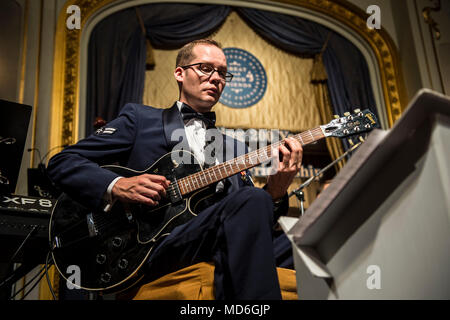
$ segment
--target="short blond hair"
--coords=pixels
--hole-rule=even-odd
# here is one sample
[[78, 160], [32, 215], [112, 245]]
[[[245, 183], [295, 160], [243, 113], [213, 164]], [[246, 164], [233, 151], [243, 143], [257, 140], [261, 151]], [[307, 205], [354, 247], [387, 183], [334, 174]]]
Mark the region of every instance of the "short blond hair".
[[218, 42], [214, 40], [210, 39], [198, 39], [200, 40], [195, 40], [184, 45], [179, 51], [176, 58], [176, 67], [178, 67], [186, 65], [190, 63], [195, 57], [193, 53], [193, 50], [195, 46], [203, 44], [206, 45], [210, 45], [218, 47], [220, 49], [222, 49], [221, 44]]

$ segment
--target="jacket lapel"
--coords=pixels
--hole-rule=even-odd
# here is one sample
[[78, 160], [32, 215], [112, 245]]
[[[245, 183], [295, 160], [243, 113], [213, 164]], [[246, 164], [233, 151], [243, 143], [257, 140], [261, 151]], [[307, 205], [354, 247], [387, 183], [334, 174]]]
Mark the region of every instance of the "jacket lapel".
[[172, 107], [164, 110], [163, 113], [163, 126], [165, 139], [169, 150], [172, 150], [176, 147], [177, 150], [190, 150], [183, 123], [179, 110], [175, 102]]

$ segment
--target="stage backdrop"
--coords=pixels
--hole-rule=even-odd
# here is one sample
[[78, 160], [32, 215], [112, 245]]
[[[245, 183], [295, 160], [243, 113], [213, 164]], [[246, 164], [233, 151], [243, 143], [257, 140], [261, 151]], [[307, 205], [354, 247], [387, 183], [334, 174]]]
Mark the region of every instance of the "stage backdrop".
[[[172, 76], [176, 52], [167, 49], [178, 49], [187, 42], [204, 37], [212, 37], [222, 42], [225, 49], [236, 48], [249, 57], [253, 56], [261, 65], [259, 76], [264, 74], [266, 90], [255, 105], [244, 108], [235, 109], [219, 104], [216, 108], [219, 120], [218, 127], [233, 129], [285, 130], [294, 133], [331, 121], [332, 111], [341, 114], [358, 106], [367, 106], [375, 111], [367, 66], [363, 57], [353, 44], [331, 30], [310, 21], [287, 15], [283, 15], [265, 11], [224, 6], [181, 4], [153, 4], [123, 10], [107, 17], [97, 25], [90, 38], [89, 47], [86, 120], [86, 134], [92, 133], [92, 124], [96, 117], [102, 117], [107, 121], [112, 120], [127, 102], [143, 103], [162, 108], [169, 107], [178, 96], [176, 84]], [[325, 150], [329, 150], [316, 168], [323, 167], [342, 153], [341, 143], [327, 138]], [[246, 77], [242, 75], [229, 84], [228, 89], [238, 84]], [[147, 75], [145, 70], [146, 62], [155, 66]], [[160, 51], [145, 47], [150, 44]], [[265, 178], [264, 170], [260, 170], [261, 178]], [[313, 168], [302, 172], [314, 172]], [[300, 59], [306, 55], [311, 59]]]
[[[267, 77], [267, 88], [261, 100], [248, 108], [231, 108], [219, 102], [213, 109], [217, 115], [217, 125], [229, 128], [258, 128], [287, 130], [297, 132], [312, 128], [320, 125], [321, 121], [315, 98], [314, 88], [311, 82], [311, 74], [313, 59], [302, 58], [278, 49], [255, 33], [239, 16], [236, 12], [232, 11], [222, 26], [210, 38], [218, 41], [222, 44], [223, 48], [232, 47], [240, 48], [249, 52], [259, 60], [265, 70]], [[173, 75], [177, 50], [154, 50], [155, 69], [146, 72], [146, 82], [144, 90], [143, 103], [147, 105], [164, 108], [172, 105], [178, 97], [178, 88]]]
[[[219, 102], [213, 109], [217, 115], [217, 126], [229, 129], [259, 129], [260, 137], [264, 139], [264, 128], [270, 133], [270, 129], [280, 130], [282, 137], [289, 133], [297, 133], [321, 125], [322, 120], [314, 85], [311, 81], [311, 76], [314, 59], [301, 57], [287, 52], [275, 47], [257, 34], [247, 25], [235, 11], [231, 12], [221, 27], [209, 37], [221, 43], [223, 48], [239, 48], [247, 51], [258, 59], [265, 71], [267, 79], [267, 89], [259, 102], [247, 108], [232, 108]], [[160, 108], [170, 107], [178, 97], [179, 93], [177, 84], [173, 75], [176, 57], [178, 50], [161, 50], [153, 49], [153, 70], [147, 71], [143, 97], [144, 104]], [[313, 173], [315, 168], [311, 165], [305, 167], [299, 174], [289, 190], [293, 190]], [[315, 183], [305, 190], [306, 206], [315, 198], [319, 184]], [[255, 184], [261, 186], [267, 181], [264, 175], [265, 170], [253, 170]], [[293, 197], [290, 204], [292, 208], [298, 207], [297, 200]], [[308, 146], [304, 152], [308, 153]], [[299, 209], [294, 209], [294, 214]]]

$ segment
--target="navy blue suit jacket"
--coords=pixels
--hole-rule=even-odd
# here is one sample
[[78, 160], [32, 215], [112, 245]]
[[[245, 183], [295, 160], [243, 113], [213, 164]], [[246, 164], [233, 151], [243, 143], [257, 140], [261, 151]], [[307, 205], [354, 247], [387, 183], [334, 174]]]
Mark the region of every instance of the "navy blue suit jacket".
[[[171, 151], [177, 145], [187, 143], [186, 136], [181, 136], [175, 142], [171, 138], [171, 134], [178, 128], [184, 135], [184, 125], [179, 111], [176, 104], [167, 109], [160, 109], [138, 104], [129, 104], [124, 106], [118, 117], [92, 135], [65, 149], [56, 155], [49, 161], [48, 168], [49, 176], [65, 193], [86, 206], [93, 209], [101, 209], [103, 205], [103, 197], [109, 185], [118, 175], [110, 170], [101, 167], [102, 165], [115, 164], [135, 170], [142, 171], [148, 168], [163, 155]], [[228, 178], [230, 182], [226, 193], [231, 192], [245, 185], [253, 185], [250, 179], [240, 179], [242, 175], [238, 174]], [[234, 148], [235, 152], [242, 154], [242, 150], [247, 150], [245, 144], [229, 137], [225, 135], [224, 140], [227, 148]], [[283, 211], [287, 211], [286, 205]]]

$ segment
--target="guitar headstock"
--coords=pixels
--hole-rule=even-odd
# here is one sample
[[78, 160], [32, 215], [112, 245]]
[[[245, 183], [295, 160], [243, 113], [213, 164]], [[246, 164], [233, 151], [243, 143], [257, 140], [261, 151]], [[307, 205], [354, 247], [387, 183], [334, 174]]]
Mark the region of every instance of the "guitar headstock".
[[344, 117], [338, 117], [327, 124], [320, 126], [322, 128], [323, 132], [326, 137], [337, 137], [341, 138], [370, 131], [378, 125], [378, 121], [376, 117], [370, 110], [366, 109], [362, 111], [358, 109], [356, 109], [353, 114], [348, 113], [344, 113]]

